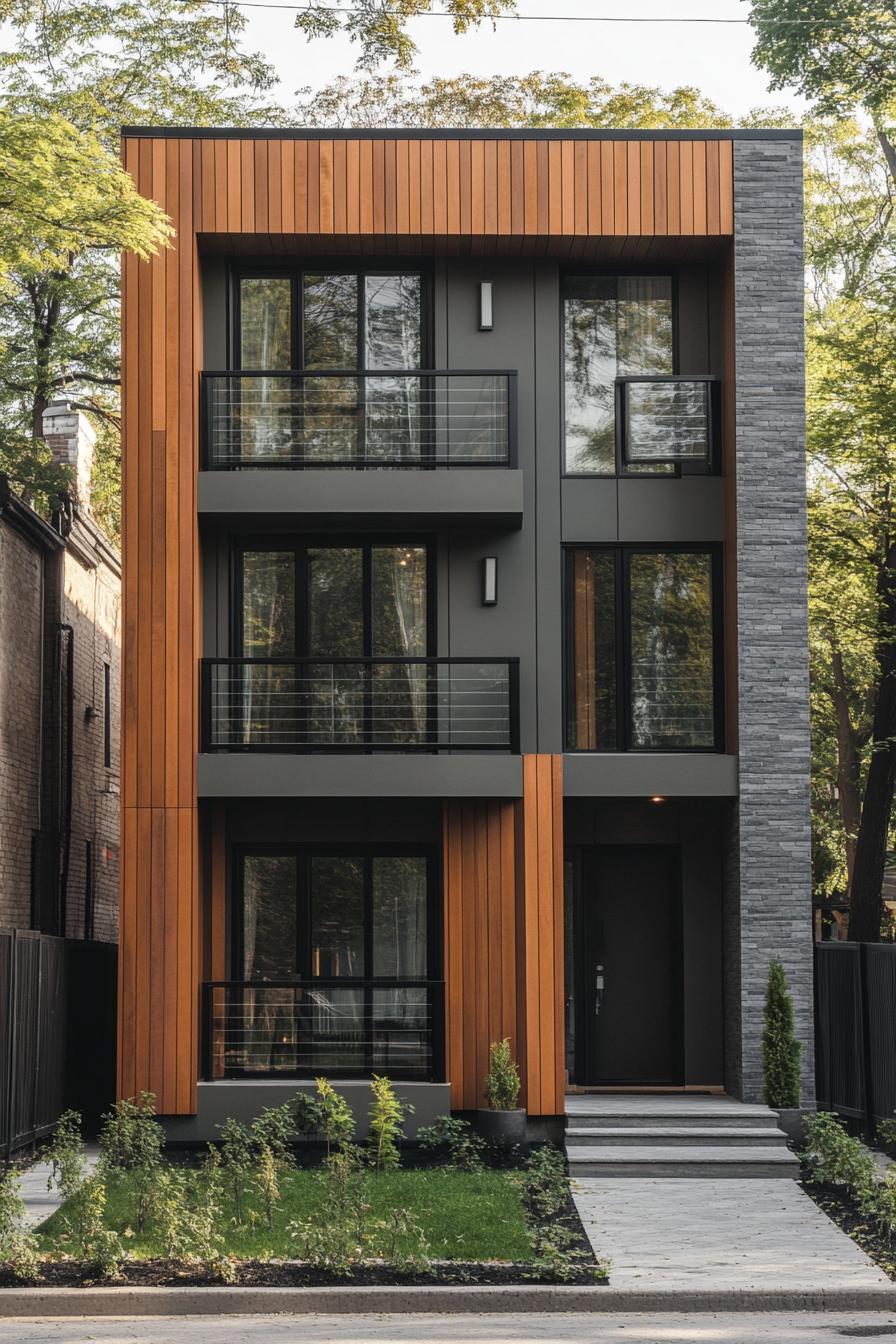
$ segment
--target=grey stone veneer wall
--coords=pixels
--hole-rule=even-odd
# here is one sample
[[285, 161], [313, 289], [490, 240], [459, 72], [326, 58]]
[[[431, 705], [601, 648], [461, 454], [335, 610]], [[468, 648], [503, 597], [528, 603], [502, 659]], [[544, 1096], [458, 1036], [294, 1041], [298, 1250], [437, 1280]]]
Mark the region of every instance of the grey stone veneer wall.
[[734, 149], [737, 585], [738, 631], [739, 799], [730, 835], [726, 959], [726, 1065], [729, 1088], [750, 1101], [760, 1097], [762, 1085], [760, 1045], [765, 984], [770, 959], [783, 961], [794, 1001], [803, 1054], [804, 1102], [814, 1098], [810, 852], [806, 533], [805, 513], [802, 146], [799, 140], [735, 140]]

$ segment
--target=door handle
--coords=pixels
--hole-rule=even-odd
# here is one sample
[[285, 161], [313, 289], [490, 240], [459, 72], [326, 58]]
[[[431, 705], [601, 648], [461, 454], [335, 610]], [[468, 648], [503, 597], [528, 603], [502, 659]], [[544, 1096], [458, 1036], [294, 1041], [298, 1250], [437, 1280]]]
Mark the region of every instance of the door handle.
[[603, 1000], [605, 989], [604, 967], [601, 963], [595, 966], [595, 998], [594, 1011], [595, 1017], [599, 1016], [600, 1010]]

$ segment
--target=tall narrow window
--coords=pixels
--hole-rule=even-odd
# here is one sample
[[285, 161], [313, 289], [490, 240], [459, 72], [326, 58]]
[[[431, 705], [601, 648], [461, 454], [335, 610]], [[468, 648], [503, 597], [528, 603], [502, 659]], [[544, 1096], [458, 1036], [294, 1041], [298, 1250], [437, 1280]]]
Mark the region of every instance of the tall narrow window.
[[112, 740], [111, 705], [111, 666], [107, 663], [103, 663], [103, 764], [106, 769], [111, 768], [111, 744]]
[[[564, 446], [566, 474], [612, 475], [616, 472], [616, 377], [672, 374], [674, 370], [672, 283], [669, 276], [622, 276], [618, 277], [569, 277], [564, 286]], [[671, 468], [661, 465], [640, 470], [666, 472]]]
[[[241, 369], [269, 373], [291, 370], [293, 363], [293, 286], [290, 278], [281, 276], [251, 277], [241, 278], [239, 292], [239, 364]], [[229, 391], [226, 412], [219, 407], [215, 414], [232, 418], [242, 454], [246, 457], [273, 461], [290, 452], [295, 421], [294, 390], [288, 378], [272, 376], [238, 380]]]
[[718, 666], [713, 555], [707, 551], [610, 548], [571, 548], [567, 554], [567, 709], [566, 740], [570, 750], [603, 751], [623, 750], [670, 751], [712, 750], [717, 747]]

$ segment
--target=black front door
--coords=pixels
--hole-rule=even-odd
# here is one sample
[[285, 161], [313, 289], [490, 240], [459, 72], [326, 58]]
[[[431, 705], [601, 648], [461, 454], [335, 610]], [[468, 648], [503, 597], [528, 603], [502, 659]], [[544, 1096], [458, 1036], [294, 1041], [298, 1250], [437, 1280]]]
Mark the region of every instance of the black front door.
[[682, 1082], [681, 1039], [681, 969], [679, 857], [675, 849], [662, 846], [591, 846], [582, 852], [579, 891], [578, 1019], [577, 1080], [583, 1084], [635, 1086], [677, 1085]]

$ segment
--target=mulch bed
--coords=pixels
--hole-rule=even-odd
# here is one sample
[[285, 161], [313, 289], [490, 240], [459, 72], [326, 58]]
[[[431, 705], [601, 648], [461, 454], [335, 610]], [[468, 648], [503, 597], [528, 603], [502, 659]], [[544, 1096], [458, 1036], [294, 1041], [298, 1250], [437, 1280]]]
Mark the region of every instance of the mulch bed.
[[814, 1182], [801, 1182], [802, 1188], [842, 1231], [846, 1232], [890, 1278], [896, 1280], [896, 1247], [881, 1236], [875, 1223], [863, 1215], [852, 1198], [842, 1188]]
[[[265, 1261], [245, 1261], [237, 1263], [235, 1286], [254, 1287], [383, 1286], [426, 1287], [449, 1285], [483, 1286], [492, 1285], [518, 1286], [556, 1281], [534, 1276], [524, 1263], [433, 1262], [433, 1273], [402, 1273], [386, 1265], [372, 1263], [356, 1266], [348, 1274], [327, 1274], [299, 1262]], [[0, 1287], [63, 1287], [72, 1288], [96, 1286], [221, 1287], [221, 1282], [179, 1262], [156, 1259], [125, 1262], [117, 1279], [98, 1280], [92, 1268], [74, 1260], [43, 1263], [40, 1280], [35, 1285], [24, 1285], [5, 1273], [0, 1273]], [[571, 1282], [603, 1285], [608, 1281], [596, 1277], [583, 1273]]]

